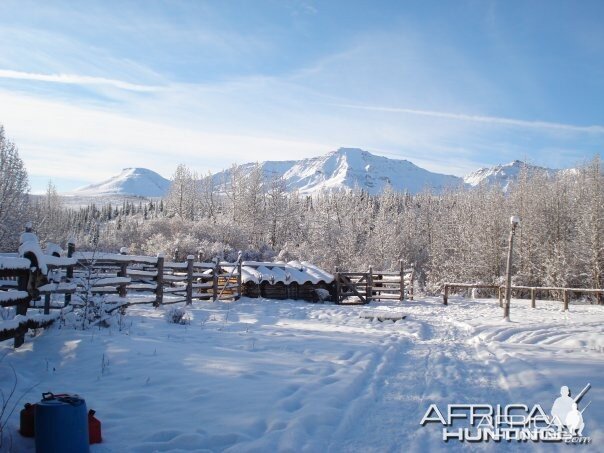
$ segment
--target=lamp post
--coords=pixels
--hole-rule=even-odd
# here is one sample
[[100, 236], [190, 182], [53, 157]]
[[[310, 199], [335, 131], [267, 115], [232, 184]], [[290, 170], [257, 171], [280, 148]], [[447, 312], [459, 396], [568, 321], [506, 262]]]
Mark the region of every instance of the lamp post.
[[511, 289], [512, 256], [513, 248], [513, 241], [515, 233], [516, 228], [520, 225], [520, 218], [517, 216], [512, 216], [510, 219], [511, 229], [509, 239], [509, 245], [507, 261], [506, 284], [506, 290], [504, 308], [504, 319], [508, 322], [510, 319], [510, 311]]

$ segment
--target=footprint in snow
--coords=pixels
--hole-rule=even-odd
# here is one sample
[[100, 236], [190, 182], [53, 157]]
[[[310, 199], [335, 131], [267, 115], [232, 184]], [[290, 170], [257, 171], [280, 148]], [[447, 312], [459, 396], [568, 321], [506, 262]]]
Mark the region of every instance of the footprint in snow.
[[144, 439], [145, 442], [167, 442], [180, 435], [184, 433], [182, 431], [174, 430], [162, 430], [164, 431], [159, 431], [149, 436]]
[[289, 399], [281, 402], [277, 407], [284, 410], [288, 412], [294, 412], [300, 409], [301, 409], [302, 405], [300, 401], [296, 399]]

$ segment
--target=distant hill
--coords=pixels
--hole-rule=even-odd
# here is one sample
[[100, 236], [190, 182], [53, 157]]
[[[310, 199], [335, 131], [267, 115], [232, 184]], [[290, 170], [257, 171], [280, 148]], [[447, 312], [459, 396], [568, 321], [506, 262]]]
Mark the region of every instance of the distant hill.
[[171, 182], [154, 171], [143, 168], [124, 168], [121, 173], [104, 181], [77, 189], [71, 194], [78, 197], [117, 196], [162, 197], [166, 195]]

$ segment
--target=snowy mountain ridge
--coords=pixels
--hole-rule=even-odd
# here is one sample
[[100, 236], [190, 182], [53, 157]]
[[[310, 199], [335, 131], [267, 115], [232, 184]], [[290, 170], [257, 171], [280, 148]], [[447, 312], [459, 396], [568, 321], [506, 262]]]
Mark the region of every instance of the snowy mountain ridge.
[[[447, 187], [455, 187], [463, 184], [463, 180], [459, 177], [430, 172], [406, 160], [391, 159], [375, 155], [357, 148], [341, 148], [321, 156], [294, 161], [267, 161], [258, 163], [265, 177], [282, 177], [289, 192], [297, 191], [307, 195], [322, 191], [362, 189], [372, 194], [382, 193], [388, 186], [398, 192], [407, 191], [414, 194], [428, 188], [438, 193]], [[215, 184], [222, 185], [232, 177], [232, 168], [213, 175]], [[244, 171], [251, 171], [256, 164], [248, 163], [239, 168]]]
[[491, 185], [496, 185], [507, 191], [509, 184], [517, 180], [523, 169], [529, 175], [541, 174], [552, 175], [559, 171], [529, 164], [519, 160], [516, 160], [510, 163], [489, 167], [483, 167], [467, 175], [463, 179], [465, 184], [474, 187], [484, 184]]
[[[523, 168], [530, 175], [540, 173], [551, 175], [563, 170], [553, 170], [525, 163], [518, 160], [505, 164], [481, 168], [462, 178], [428, 171], [407, 160], [392, 159], [355, 148], [341, 148], [324, 155], [300, 160], [255, 162], [243, 164], [235, 168], [242, 174], [250, 174], [258, 165], [265, 181], [282, 178], [288, 191], [307, 195], [323, 191], [362, 189], [372, 194], [382, 193], [388, 187], [397, 192], [417, 193], [427, 189], [437, 193], [447, 188], [474, 187], [484, 184], [497, 186], [507, 191], [509, 184], [517, 179]], [[140, 197], [161, 197], [166, 195], [171, 182], [154, 171], [143, 168], [124, 168], [121, 173], [104, 181], [77, 189], [69, 195], [81, 197], [135, 196]], [[212, 175], [214, 187], [221, 191], [233, 176], [233, 167]]]

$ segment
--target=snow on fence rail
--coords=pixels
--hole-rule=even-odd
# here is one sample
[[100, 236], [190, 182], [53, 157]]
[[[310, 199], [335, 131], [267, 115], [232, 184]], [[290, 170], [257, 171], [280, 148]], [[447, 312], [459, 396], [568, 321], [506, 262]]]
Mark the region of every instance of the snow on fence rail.
[[18, 315], [14, 318], [10, 320], [2, 322], [0, 330], [0, 341], [4, 341], [13, 338], [15, 349], [23, 344], [25, 335], [29, 329], [34, 329], [45, 328], [51, 325], [58, 317], [59, 313], [55, 313], [50, 315], [36, 314], [24, 316], [22, 315]]
[[29, 278], [31, 273], [30, 264], [30, 260], [18, 257], [6, 256], [0, 257], [0, 289], [4, 289], [0, 293], [0, 305], [2, 308], [11, 307], [15, 307], [16, 317], [12, 320], [0, 323], [0, 341], [7, 339], [14, 338], [15, 347], [19, 347], [24, 341], [25, 332], [30, 328], [41, 327], [37, 325], [38, 321], [25, 318], [31, 297], [28, 287]]
[[[544, 292], [557, 293], [561, 299], [565, 311], [569, 311], [570, 294], [576, 293], [604, 295], [604, 289], [580, 288], [554, 287], [511, 286], [511, 291], [520, 291], [518, 290], [530, 291], [531, 297], [531, 307], [536, 309], [536, 295], [540, 292]], [[443, 304], [448, 306], [448, 301], [450, 290], [457, 288], [474, 289], [492, 289], [498, 291], [499, 305], [503, 306], [503, 298], [506, 286], [498, 285], [463, 283], [445, 283], [443, 286]]]

